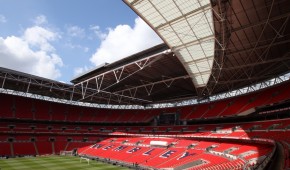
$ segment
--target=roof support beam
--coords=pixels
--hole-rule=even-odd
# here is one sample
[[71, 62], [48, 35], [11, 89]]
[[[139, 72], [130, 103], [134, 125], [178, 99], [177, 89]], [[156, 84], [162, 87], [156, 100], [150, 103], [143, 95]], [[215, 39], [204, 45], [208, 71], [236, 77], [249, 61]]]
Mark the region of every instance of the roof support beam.
[[[254, 48], [248, 48], [246, 49], [235, 51], [231, 53], [227, 53], [227, 56], [234, 55], [236, 54], [248, 52], [253, 50]], [[271, 47], [283, 44], [286, 44], [290, 42], [289, 38], [288, 40], [280, 41], [273, 43], [272, 43]], [[265, 45], [257, 46], [255, 49], [261, 49], [266, 48], [270, 45], [267, 44]]]
[[3, 78], [2, 87], [3, 89], [5, 81], [8, 80], [16, 81], [22, 83], [33, 85], [43, 87], [48, 88], [52, 90], [58, 90], [67, 92], [71, 92], [71, 85], [63, 85], [63, 87], [62, 87], [54, 81], [50, 81], [40, 80], [37, 79], [32, 77], [24, 76], [17, 75], [13, 73], [5, 72], [2, 71], [2, 74], [0, 74], [0, 78]]
[[[123, 95], [123, 92], [122, 94], [111, 92], [100, 90], [99, 90], [92, 88], [86, 86], [85, 88], [84, 85], [81, 84], [80, 91], [81, 89], [82, 98], [77, 100], [77, 101], [81, 101], [91, 97], [99, 97], [95, 95], [99, 95], [104, 94], [110, 95], [110, 99], [112, 96], [116, 97], [121, 98], [119, 97], [124, 98], [130, 100], [143, 102], [147, 103], [151, 103], [153, 101], [142, 99], [143, 98], [138, 98], [130, 96]], [[75, 88], [77, 88], [76, 86]]]
[[276, 58], [269, 60], [267, 60], [256, 62], [251, 63], [243, 65], [239, 65], [234, 67], [231, 67], [223, 68], [223, 70], [234, 70], [243, 68], [256, 66], [258, 65], [267, 64], [271, 63], [284, 61], [286, 60], [290, 60], [290, 54], [289, 52], [287, 53], [282, 57], [280, 58]]
[[[140, 68], [135, 71], [131, 73], [130, 73], [126, 76], [121, 79], [117, 80], [118, 81], [114, 83], [109, 85], [110, 86], [104, 87], [102, 90], [100, 85], [99, 87], [99, 92], [100, 90], [105, 91], [109, 88], [124, 80], [133, 75], [142, 70], [146, 67], [150, 65], [163, 57], [165, 55], [159, 55], [161, 56], [156, 56], [158, 57], [154, 58], [149, 62], [148, 63], [149, 59], [150, 58], [145, 59], [145, 62], [143, 64], [139, 64], [143, 62], [137, 63], [139, 62], [135, 62], [136, 66], [137, 64], [138, 66]], [[104, 77], [105, 75], [103, 74], [102, 76]], [[124, 66], [122, 70], [125, 68]], [[103, 81], [103, 78], [102, 79]]]
[[268, 15], [266, 22], [263, 27], [261, 33], [260, 31], [260, 35], [258, 37], [257, 41], [255, 43], [253, 50], [251, 50], [248, 56], [248, 58], [246, 58], [246, 60], [247, 62], [255, 51], [256, 50], [256, 46], [257, 48], [260, 41], [261, 41], [265, 31], [269, 22], [269, 20], [271, 16], [274, 5], [274, 2], [276, 1], [273, 0], [271, 4], [271, 5]]
[[114, 75], [116, 79], [116, 81], [118, 84], [120, 80], [125, 67], [122, 67], [121, 72], [120, 71], [119, 75], [117, 75], [119, 71], [120, 70], [113, 70]]
[[[82, 98], [78, 100], [84, 100], [90, 97], [92, 97], [99, 93], [102, 93], [109, 94], [111, 99], [111, 95], [116, 96], [121, 100], [121, 98], [125, 98], [131, 100], [139, 101], [144, 102], [151, 102], [151, 101], [138, 98], [130, 96], [123, 95], [123, 92], [122, 94], [114, 93], [109, 92], [108, 89], [113, 86], [133, 75], [142, 70], [153, 63], [157, 61], [163, 57], [167, 54], [170, 53], [170, 50], [167, 50], [141, 59], [134, 62], [130, 63], [127, 64], [100, 74], [90, 78], [90, 79], [85, 80], [73, 85], [74, 88], [78, 88], [78, 86], [81, 90]], [[102, 87], [104, 83], [103, 83], [105, 78], [104, 77], [108, 74], [112, 74], [115, 76], [116, 82], [108, 85], [109, 86], [103, 87]], [[127, 67], [132, 65], [137, 65], [138, 69], [124, 76], [124, 71]], [[96, 84], [96, 89], [93, 89], [92, 86], [87, 86], [90, 84]], [[91, 93], [87, 93], [87, 89], [89, 89]]]
[[182, 76], [166, 79], [164, 79], [160, 81], [152, 82], [138, 86], [133, 87], [117, 91], [113, 92], [116, 93], [120, 93], [125, 91], [129, 91], [131, 93], [130, 91], [132, 90], [136, 90], [140, 88], [146, 88], [147, 91], [147, 87], [151, 87], [150, 89], [152, 90], [152, 86], [156, 85], [157, 84], [164, 84], [168, 87], [170, 87], [172, 83], [176, 80], [181, 79], [186, 79], [191, 77], [188, 75], [184, 75], [186, 76]]
[[237, 32], [242, 30], [247, 29], [258, 26], [265, 24], [270, 23], [277, 20], [282, 19], [286, 17], [289, 17], [290, 16], [290, 12], [288, 13], [274, 17], [273, 17], [268, 20], [267, 19], [262, 21], [253, 23], [251, 24], [245, 25], [241, 27], [236, 28], [231, 30], [231, 32]]
[[[161, 52], [160, 52], [156, 54], [152, 55], [149, 56], [133, 62], [123, 65], [112, 70], [107, 71], [99, 74], [90, 78], [75, 84], [73, 85], [76, 86], [77, 86], [86, 81], [90, 81], [94, 79], [103, 75], [110, 74], [114, 74], [114, 71], [117, 70], [121, 70], [124, 66], [124, 68], [133, 64], [139, 63], [143, 63], [141, 62], [148, 60], [152, 58], [158, 58], [154, 60], [154, 61], [158, 59], [159, 59], [165, 55], [163, 54], [167, 54], [170, 53], [170, 50], [166, 50]], [[144, 69], [144, 66], [143, 67]]]
[[[218, 5], [217, 10], [213, 9], [213, 13], [216, 19], [214, 22], [218, 22], [220, 24], [216, 24], [217, 29], [213, 32], [215, 32], [215, 36], [214, 37], [216, 42], [213, 63], [209, 80], [212, 79], [214, 80], [210, 82], [209, 81], [207, 85], [202, 88], [197, 89], [197, 92], [198, 96], [210, 96], [213, 92], [220, 78], [222, 73], [222, 69], [224, 66], [225, 53], [230, 40], [230, 34], [228, 34], [228, 33], [230, 29], [230, 22], [228, 18], [228, 13], [232, 13], [232, 9], [230, 7], [230, 2], [226, 1], [219, 1], [216, 3], [217, 7]], [[219, 30], [219, 34], [218, 32], [217, 30]]]
[[101, 88], [104, 78], [104, 75], [101, 75], [95, 78], [97, 91], [99, 92]]
[[5, 83], [7, 75], [7, 73], [5, 73], [5, 76], [2, 83], [2, 88], [4, 88]]
[[26, 93], [30, 92], [29, 91], [30, 85], [31, 83], [31, 79], [30, 78], [27, 88]]
[[74, 93], [75, 88], [74, 86], [70, 96], [70, 101], [72, 101]]

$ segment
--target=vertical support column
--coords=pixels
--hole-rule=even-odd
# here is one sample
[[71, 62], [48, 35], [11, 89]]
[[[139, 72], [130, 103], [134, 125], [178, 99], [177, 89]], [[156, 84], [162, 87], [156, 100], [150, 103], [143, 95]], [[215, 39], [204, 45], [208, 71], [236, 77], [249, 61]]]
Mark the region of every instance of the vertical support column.
[[15, 156], [14, 151], [14, 149], [13, 142], [9, 142], [10, 146], [11, 155], [14, 157]]
[[38, 149], [36, 144], [34, 140], [33, 144], [36, 152], [36, 155], [39, 155]]
[[55, 154], [55, 147], [54, 142], [56, 141], [52, 141], [51, 144], [52, 150], [52, 154]]
[[3, 80], [1, 88], [4, 88], [5, 83], [7, 75], [7, 74], [6, 72], [5, 77]]

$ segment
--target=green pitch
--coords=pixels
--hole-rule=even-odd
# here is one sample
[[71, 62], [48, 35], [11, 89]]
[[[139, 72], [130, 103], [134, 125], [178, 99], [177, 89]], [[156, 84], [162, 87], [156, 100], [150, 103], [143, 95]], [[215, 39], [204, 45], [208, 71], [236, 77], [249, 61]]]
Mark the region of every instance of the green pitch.
[[94, 161], [90, 160], [90, 164], [88, 165], [86, 161], [82, 161], [82, 163], [80, 163], [80, 159], [79, 157], [67, 156], [48, 156], [46, 157], [42, 157], [20, 158], [0, 159], [0, 170], [129, 170], [126, 168], [112, 165]]

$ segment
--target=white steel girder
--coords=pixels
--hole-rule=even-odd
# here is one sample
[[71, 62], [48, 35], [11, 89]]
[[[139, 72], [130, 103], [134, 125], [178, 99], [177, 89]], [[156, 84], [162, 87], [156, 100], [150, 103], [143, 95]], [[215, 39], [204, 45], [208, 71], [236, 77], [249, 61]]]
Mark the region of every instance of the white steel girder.
[[[97, 75], [86, 80], [80, 82], [73, 85], [73, 89], [79, 88], [81, 90], [82, 98], [78, 100], [83, 100], [87, 98], [92, 97], [99, 93], [103, 93], [115, 96], [117, 96], [119, 102], [121, 102], [121, 99], [124, 98], [141, 101], [148, 102], [153, 102], [148, 100], [147, 100], [131, 96], [128, 96], [114, 92], [112, 92], [108, 91], [109, 88], [121, 82], [126, 79], [135, 74], [157, 61], [163, 57], [167, 54], [171, 52], [171, 50], [166, 50], [159, 53], [152, 55], [146, 57], [130, 63], [120, 66], [116, 68]], [[113, 74], [115, 79], [115, 82], [108, 85], [109, 86], [104, 86], [104, 80], [106, 75], [108, 75], [109, 74]], [[123, 74], [127, 67], [133, 66], [131, 65], [136, 65], [137, 69], [130, 73], [124, 74]], [[92, 83], [96, 85], [95, 89], [88, 87], [89, 83]], [[92, 93], [88, 94], [87, 93], [88, 88], [91, 92]], [[71, 98], [72, 100], [73, 98], [73, 92]], [[110, 99], [112, 97], [109, 97], [109, 101]]]

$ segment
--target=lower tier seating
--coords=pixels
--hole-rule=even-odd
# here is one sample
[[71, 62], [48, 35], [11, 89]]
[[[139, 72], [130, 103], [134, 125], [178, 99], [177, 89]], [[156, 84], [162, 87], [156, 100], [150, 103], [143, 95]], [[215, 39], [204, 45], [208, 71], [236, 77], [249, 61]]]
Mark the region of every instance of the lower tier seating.
[[[92, 157], [102, 159], [108, 159], [125, 163], [144, 167], [159, 168], [163, 169], [164, 168], [191, 167], [191, 169], [202, 169], [221, 166], [227, 167], [233, 169], [241, 169], [248, 165], [250, 166], [258, 164], [258, 160], [264, 159], [272, 153], [274, 146], [270, 144], [241, 143], [233, 142], [229, 143], [225, 141], [221, 142], [213, 141], [201, 141], [185, 139], [180, 140], [183, 145], [178, 144], [178, 139], [171, 138], [161, 138], [139, 137], [139, 141], [144, 141], [134, 145], [125, 142], [131, 139], [129, 138], [110, 138], [86, 147], [78, 149], [78, 154], [82, 156]], [[249, 162], [254, 162], [253, 164], [249, 164]]]

